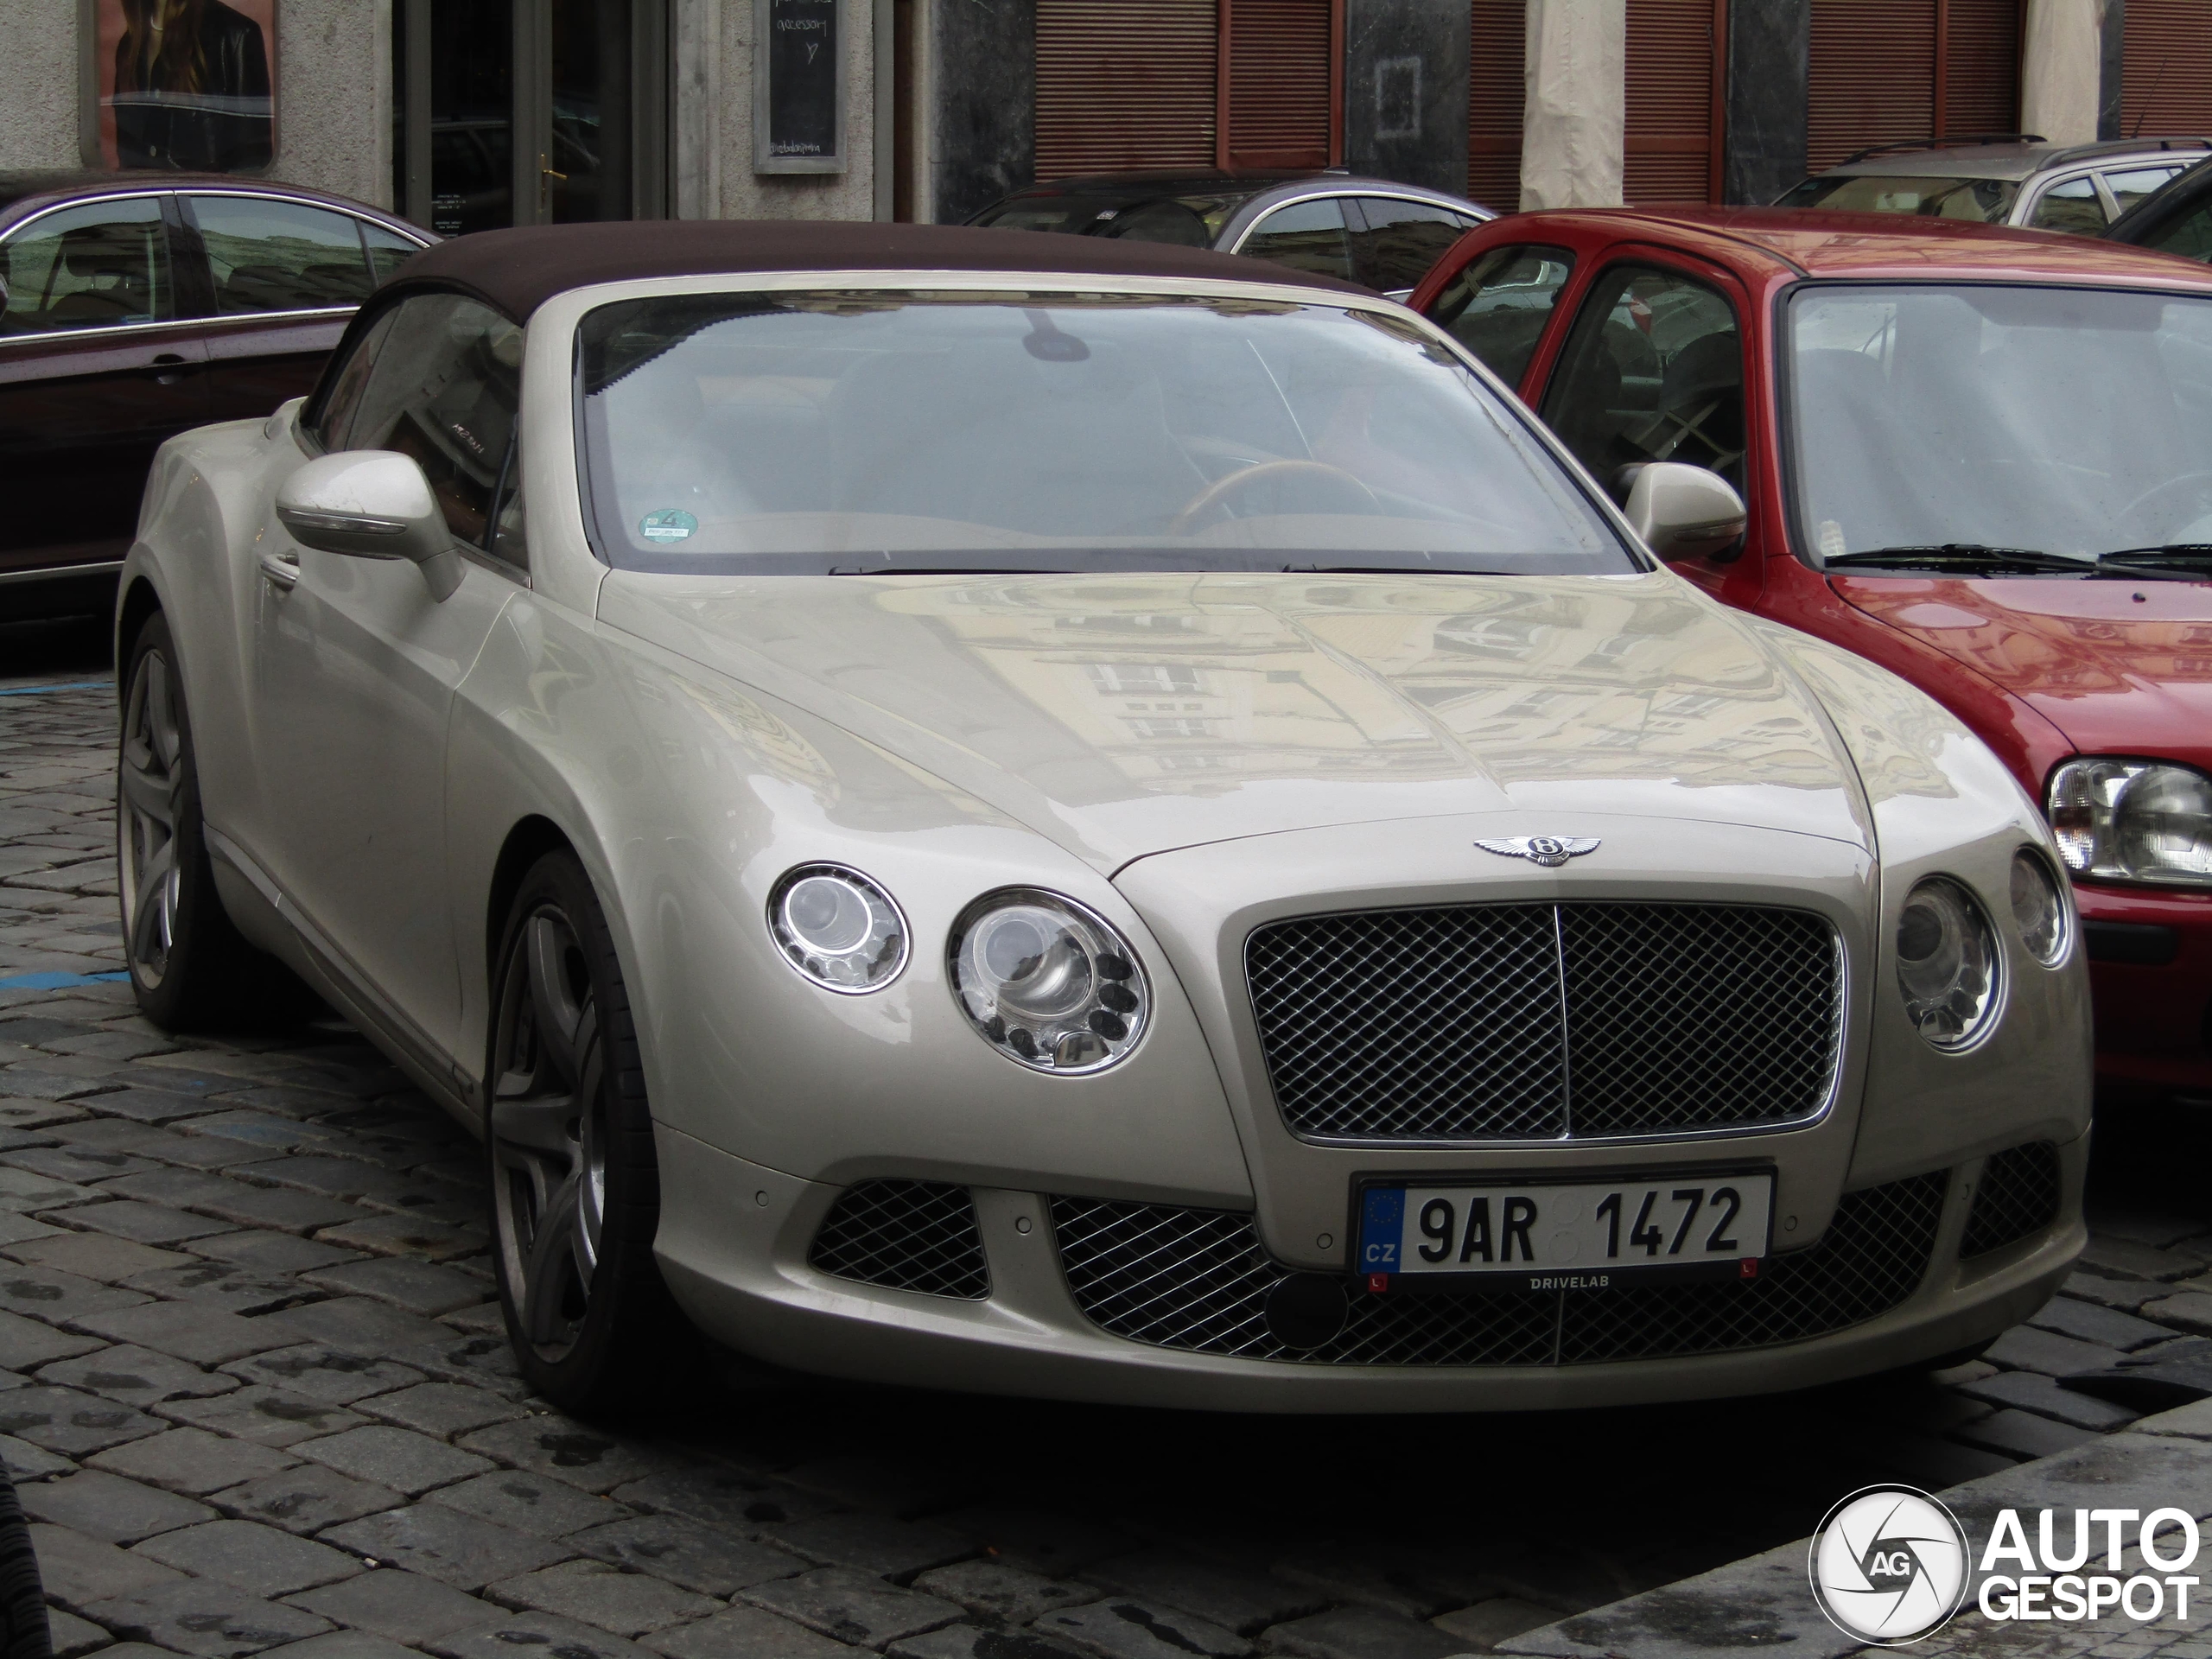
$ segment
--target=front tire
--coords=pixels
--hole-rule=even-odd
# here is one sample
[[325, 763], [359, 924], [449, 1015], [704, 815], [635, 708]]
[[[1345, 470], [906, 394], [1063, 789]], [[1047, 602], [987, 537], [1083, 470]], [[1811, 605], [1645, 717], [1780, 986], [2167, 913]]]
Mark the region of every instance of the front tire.
[[603, 915], [582, 864], [566, 849], [543, 855], [523, 879], [502, 932], [489, 1067], [491, 1101], [486, 1137], [501, 1300], [511, 1341], [523, 1375], [540, 1393], [580, 1417], [619, 1411], [695, 1372], [686, 1328], [652, 1256], [660, 1200], [651, 1118], [628, 995]]

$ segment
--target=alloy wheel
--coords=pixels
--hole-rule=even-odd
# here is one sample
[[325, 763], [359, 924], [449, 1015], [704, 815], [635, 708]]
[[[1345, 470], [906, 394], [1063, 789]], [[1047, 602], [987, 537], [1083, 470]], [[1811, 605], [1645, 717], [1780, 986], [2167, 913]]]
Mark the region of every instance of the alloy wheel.
[[575, 930], [560, 909], [547, 904], [533, 911], [518, 931], [501, 983], [490, 1131], [496, 1218], [505, 1285], [524, 1338], [549, 1363], [563, 1357], [581, 1333], [600, 1253], [606, 1193], [605, 1045], [590, 974]]
[[157, 650], [139, 656], [127, 696], [118, 768], [118, 823], [119, 887], [130, 963], [141, 985], [149, 992], [159, 988], [166, 974], [176, 932], [181, 874], [176, 840], [184, 788], [183, 742], [173, 677], [166, 657]]

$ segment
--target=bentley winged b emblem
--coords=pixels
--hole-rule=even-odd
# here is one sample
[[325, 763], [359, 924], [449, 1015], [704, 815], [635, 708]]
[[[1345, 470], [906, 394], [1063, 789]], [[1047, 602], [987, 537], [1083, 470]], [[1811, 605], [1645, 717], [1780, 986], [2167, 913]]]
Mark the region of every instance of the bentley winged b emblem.
[[1490, 839], [1479, 837], [1473, 844], [1497, 855], [1523, 857], [1543, 868], [1556, 868], [1565, 865], [1570, 858], [1591, 853], [1600, 845], [1600, 838], [1537, 836]]

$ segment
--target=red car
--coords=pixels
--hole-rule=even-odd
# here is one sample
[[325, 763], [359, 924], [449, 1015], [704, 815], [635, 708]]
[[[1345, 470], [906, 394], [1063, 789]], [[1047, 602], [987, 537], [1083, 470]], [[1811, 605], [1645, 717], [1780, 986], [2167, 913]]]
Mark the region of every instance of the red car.
[[1517, 391], [1621, 499], [1640, 464], [1664, 460], [1709, 467], [1738, 488], [1750, 512], [1741, 544], [1675, 567], [1722, 601], [1837, 643], [1897, 671], [1942, 702], [1985, 739], [2051, 817], [2072, 868], [2094, 986], [2100, 1079], [2108, 1091], [2212, 1099], [2212, 271], [2178, 258], [2082, 238], [1870, 215], [1722, 210], [1548, 212], [1502, 218], [1468, 233], [1433, 268], [1410, 298]]

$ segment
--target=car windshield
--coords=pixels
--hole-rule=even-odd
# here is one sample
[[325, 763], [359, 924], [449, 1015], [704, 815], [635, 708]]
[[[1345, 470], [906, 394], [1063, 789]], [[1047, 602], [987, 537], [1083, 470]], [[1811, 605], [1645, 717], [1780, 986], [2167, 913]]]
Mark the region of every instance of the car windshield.
[[707, 293], [620, 302], [591, 310], [579, 329], [582, 446], [599, 547], [614, 564], [666, 571], [1357, 569], [1624, 574], [1643, 567], [1518, 414], [1410, 318], [1338, 305], [1255, 299], [1076, 293]]
[[1980, 178], [1831, 174], [1805, 180], [1777, 200], [1775, 206], [1796, 209], [1818, 208], [1824, 211], [1878, 213], [1942, 218], [1995, 224], [2004, 223], [2021, 188], [2016, 181]]
[[979, 213], [969, 223], [984, 227], [1087, 234], [1116, 239], [1156, 242], [1200, 247], [1209, 246], [1235, 211], [1264, 186], [1256, 185], [1244, 189], [1162, 191], [1156, 188], [1143, 193], [1033, 190], [1013, 195]]
[[1991, 284], [1886, 288], [1822, 284], [1801, 288], [1789, 304], [1791, 432], [1799, 524], [1823, 561], [1894, 549], [2017, 549], [2084, 560], [2120, 550], [2212, 540], [2212, 300], [2144, 292]]

